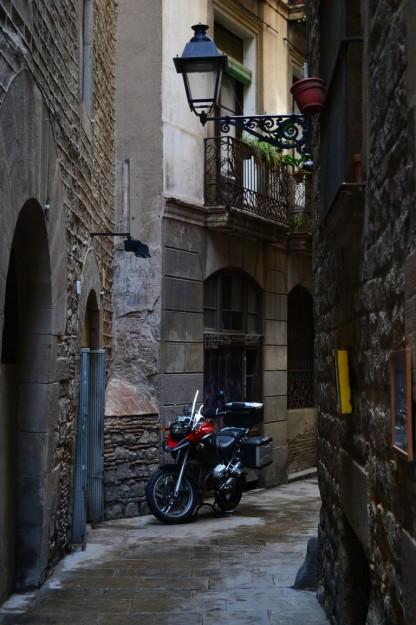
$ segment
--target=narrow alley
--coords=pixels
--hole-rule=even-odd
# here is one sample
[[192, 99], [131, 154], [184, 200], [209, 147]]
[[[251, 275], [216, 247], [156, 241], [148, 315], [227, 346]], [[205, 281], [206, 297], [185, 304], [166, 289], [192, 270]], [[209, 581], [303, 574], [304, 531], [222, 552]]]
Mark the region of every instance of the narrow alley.
[[163, 526], [151, 516], [131, 518], [104, 523], [90, 533], [86, 551], [68, 555], [57, 567], [54, 574], [37, 594], [15, 595], [4, 605], [0, 615], [1, 625], [136, 625], [140, 623], [151, 625], [324, 625], [327, 621], [313, 591], [293, 591], [292, 586], [299, 568], [304, 560], [308, 538], [316, 535], [320, 503], [317, 481], [313, 478], [266, 490], [247, 492], [234, 516], [222, 517], [214, 514], [209, 506], [202, 508], [196, 521], [186, 525]]

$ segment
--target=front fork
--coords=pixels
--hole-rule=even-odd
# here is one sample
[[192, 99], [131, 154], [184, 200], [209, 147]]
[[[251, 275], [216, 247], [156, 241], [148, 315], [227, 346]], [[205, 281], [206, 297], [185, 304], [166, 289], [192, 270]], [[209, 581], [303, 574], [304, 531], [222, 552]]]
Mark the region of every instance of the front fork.
[[178, 476], [173, 495], [173, 497], [175, 500], [178, 496], [180, 489], [183, 477], [184, 474], [187, 466], [189, 453], [190, 451], [190, 447], [188, 447], [185, 452], [181, 468]]

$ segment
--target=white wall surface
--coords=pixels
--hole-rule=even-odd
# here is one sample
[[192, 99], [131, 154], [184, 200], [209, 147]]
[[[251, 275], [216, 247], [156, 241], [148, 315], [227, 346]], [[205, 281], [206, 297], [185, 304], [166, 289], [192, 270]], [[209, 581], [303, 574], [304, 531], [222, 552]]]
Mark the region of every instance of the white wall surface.
[[190, 110], [187, 101], [182, 76], [176, 73], [172, 58], [181, 55], [184, 47], [193, 34], [191, 26], [198, 23], [208, 23], [208, 0], [163, 0], [163, 60], [162, 83], [162, 113], [164, 164], [164, 194], [169, 197], [174, 197], [190, 203], [203, 204], [204, 162], [204, 148], [203, 139], [207, 134], [199, 120]]

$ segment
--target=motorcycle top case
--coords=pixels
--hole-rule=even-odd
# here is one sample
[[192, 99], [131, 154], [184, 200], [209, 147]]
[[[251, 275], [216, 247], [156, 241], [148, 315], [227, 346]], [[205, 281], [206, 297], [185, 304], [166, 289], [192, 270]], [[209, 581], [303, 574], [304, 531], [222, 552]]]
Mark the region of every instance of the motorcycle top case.
[[241, 402], [235, 401], [226, 403], [225, 408], [226, 413], [224, 417], [224, 425], [242, 427], [251, 427], [263, 421], [263, 404], [255, 402]]
[[240, 442], [241, 458], [243, 465], [247, 468], [256, 469], [260, 469], [271, 464], [273, 460], [273, 441], [271, 437], [265, 437], [259, 436], [245, 439], [246, 440]]

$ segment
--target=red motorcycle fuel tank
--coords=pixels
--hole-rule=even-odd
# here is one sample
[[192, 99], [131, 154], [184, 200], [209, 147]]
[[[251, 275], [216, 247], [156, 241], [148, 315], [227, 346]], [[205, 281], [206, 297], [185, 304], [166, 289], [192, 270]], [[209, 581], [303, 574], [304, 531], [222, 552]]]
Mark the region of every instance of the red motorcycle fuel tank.
[[207, 435], [209, 435], [215, 432], [215, 428], [211, 422], [204, 422], [198, 427], [188, 435], [187, 434], [186, 439], [192, 442], [198, 442]]

